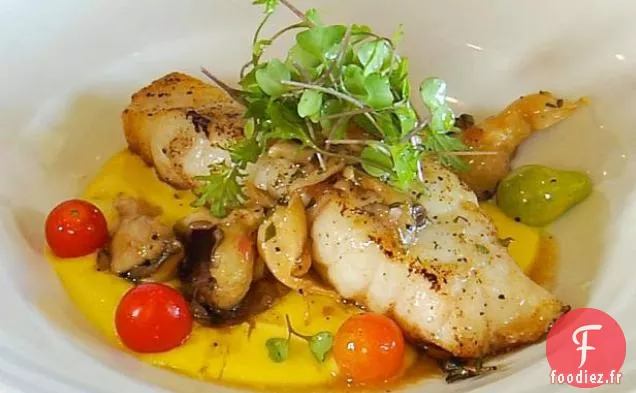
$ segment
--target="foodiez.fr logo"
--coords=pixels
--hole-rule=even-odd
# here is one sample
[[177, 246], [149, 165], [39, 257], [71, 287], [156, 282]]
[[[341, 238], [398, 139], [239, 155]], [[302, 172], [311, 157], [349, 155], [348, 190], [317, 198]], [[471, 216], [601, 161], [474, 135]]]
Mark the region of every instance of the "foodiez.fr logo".
[[546, 349], [546, 353], [551, 369], [550, 382], [554, 384], [568, 384], [575, 387], [586, 388], [596, 387], [606, 384], [620, 384], [622, 376], [620, 370], [624, 362], [626, 354], [626, 342], [624, 334], [620, 326], [611, 316], [600, 310], [589, 308], [583, 308], [570, 311], [557, 320], [548, 334]]

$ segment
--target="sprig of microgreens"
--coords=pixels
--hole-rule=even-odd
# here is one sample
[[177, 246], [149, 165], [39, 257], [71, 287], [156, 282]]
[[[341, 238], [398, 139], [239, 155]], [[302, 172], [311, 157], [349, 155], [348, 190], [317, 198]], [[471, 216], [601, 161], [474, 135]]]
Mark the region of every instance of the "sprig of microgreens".
[[[265, 15], [253, 38], [251, 60], [241, 68], [240, 92], [220, 82], [220, 86], [246, 106], [245, 139], [230, 148], [232, 164], [220, 164], [224, 169], [214, 168], [197, 193], [200, 197], [197, 203], [210, 203], [213, 213], [222, 213], [236, 206], [242, 195], [232, 195], [244, 175], [245, 165], [257, 160], [267, 146], [275, 140], [293, 140], [315, 151], [319, 163], [324, 166], [324, 156], [339, 156], [353, 163], [359, 163], [367, 173], [384, 181], [401, 191], [423, 190], [422, 158], [427, 155], [435, 155], [444, 164], [459, 170], [466, 168], [465, 160], [452, 152], [466, 151], [466, 147], [456, 136], [455, 117], [446, 100], [446, 83], [438, 78], [428, 78], [420, 84], [419, 95], [430, 114], [425, 121], [417, 114], [411, 102], [411, 86], [408, 76], [408, 60], [397, 53], [396, 46], [403, 34], [401, 27], [392, 38], [378, 36], [366, 25], [325, 25], [314, 8], [302, 13], [286, 0], [256, 0], [252, 3], [264, 5]], [[262, 38], [263, 29], [280, 2], [299, 17], [300, 21], [278, 31], [269, 38]], [[265, 50], [284, 34], [296, 30], [295, 42], [284, 59], [262, 60]], [[364, 131], [360, 139], [347, 139], [347, 129], [352, 122]], [[338, 145], [360, 145], [359, 154], [343, 153]], [[209, 189], [220, 185], [229, 185], [227, 192]], [[221, 181], [219, 176], [235, 176]], [[220, 204], [228, 204], [226, 209], [219, 209]]]
[[293, 329], [289, 316], [287, 314], [285, 317], [286, 322], [287, 334], [287, 338], [271, 338], [266, 341], [266, 347], [268, 351], [268, 355], [271, 360], [277, 363], [284, 362], [289, 357], [289, 348], [290, 340], [292, 335], [300, 338], [307, 342], [309, 348], [315, 359], [321, 363], [325, 361], [327, 355], [332, 348], [333, 344], [333, 334], [327, 331], [323, 331], [311, 336], [304, 335], [299, 333]]
[[214, 216], [219, 217], [225, 217], [230, 211], [243, 205], [247, 199], [242, 190], [242, 179], [245, 175], [243, 170], [239, 166], [216, 165], [211, 166], [209, 175], [196, 177], [195, 180], [199, 181], [201, 185], [195, 188], [194, 192], [198, 197], [191, 205], [195, 207], [202, 207], [207, 205]]

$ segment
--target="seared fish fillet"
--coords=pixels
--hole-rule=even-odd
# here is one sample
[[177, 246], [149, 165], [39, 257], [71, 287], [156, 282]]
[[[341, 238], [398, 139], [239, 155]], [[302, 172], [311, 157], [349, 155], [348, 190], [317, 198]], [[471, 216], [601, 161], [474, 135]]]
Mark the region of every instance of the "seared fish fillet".
[[474, 358], [492, 354], [539, 340], [548, 330], [553, 321], [562, 314], [564, 307], [554, 296], [528, 278], [513, 261], [504, 246], [500, 244], [495, 228], [478, 206], [475, 194], [463, 185], [456, 175], [432, 162], [426, 165], [425, 175], [429, 193], [420, 200], [427, 213], [427, 222], [418, 230], [409, 246], [404, 247], [389, 213], [384, 216], [372, 194], [356, 185], [347, 190], [337, 188], [320, 196], [311, 230], [315, 266], [343, 297], [366, 305], [369, 310], [389, 315], [399, 324], [412, 341], [441, 349], [457, 357]]
[[208, 174], [208, 165], [229, 160], [229, 155], [223, 148], [233, 143], [243, 135], [243, 123], [242, 116], [244, 109], [218, 88], [182, 73], [171, 73], [157, 80], [133, 94], [130, 105], [123, 111], [122, 116], [124, 131], [130, 150], [142, 157], [147, 164], [155, 166], [158, 175], [161, 179], [178, 188], [191, 188], [194, 184], [193, 176]]

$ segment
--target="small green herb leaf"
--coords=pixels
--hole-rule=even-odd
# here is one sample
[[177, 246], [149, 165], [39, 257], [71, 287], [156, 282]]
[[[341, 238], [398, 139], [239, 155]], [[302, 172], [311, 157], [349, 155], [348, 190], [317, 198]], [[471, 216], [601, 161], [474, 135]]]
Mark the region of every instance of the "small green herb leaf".
[[297, 110], [299, 116], [303, 118], [314, 115], [320, 112], [321, 106], [322, 108], [323, 97], [322, 93], [314, 90], [307, 89], [303, 93], [298, 104]]
[[282, 338], [271, 338], [266, 341], [266, 347], [268, 351], [268, 355], [271, 360], [277, 363], [283, 362], [288, 359], [289, 351], [289, 340]]
[[256, 77], [256, 71], [254, 68], [241, 79], [239, 83], [245, 92], [250, 94], [254, 96], [263, 95], [263, 91], [259, 87]]
[[446, 83], [442, 80], [438, 78], [433, 77], [425, 79], [421, 84], [420, 87], [420, 96], [423, 102], [431, 112], [437, 108], [441, 106], [446, 105]]
[[331, 332], [324, 331], [316, 334], [317, 335], [312, 336], [309, 342], [309, 346], [310, 350], [316, 359], [321, 363], [325, 361], [327, 355], [333, 346], [333, 336]]
[[371, 33], [372, 29], [367, 25], [353, 24], [351, 28], [351, 31], [352, 35], [366, 35]]
[[349, 64], [344, 67], [343, 72], [343, 79], [346, 90], [351, 94], [358, 97], [366, 95], [366, 92], [364, 84], [364, 73], [363, 69], [359, 66], [354, 64]]
[[315, 8], [312, 8], [305, 12], [305, 21], [311, 26], [322, 26], [323, 24], [318, 12]]
[[422, 186], [417, 182], [418, 170], [417, 166], [421, 153], [416, 150], [409, 142], [402, 142], [391, 147], [391, 152], [394, 164], [394, 174], [390, 181], [391, 185], [402, 191], [407, 191], [411, 190], [418, 185]]
[[395, 116], [399, 119], [401, 134], [405, 135], [415, 128], [417, 121], [417, 116], [415, 112], [411, 106], [409, 102], [404, 102], [393, 105], [393, 107]]
[[321, 113], [320, 125], [325, 132], [328, 139], [340, 139], [344, 138], [348, 124], [349, 118], [345, 117], [329, 119], [326, 117], [333, 115], [339, 114], [347, 111], [348, 105], [337, 99], [327, 99], [323, 105]]
[[387, 77], [383, 77], [377, 73], [373, 73], [365, 77], [364, 85], [367, 95], [365, 102], [373, 108], [380, 109], [390, 106], [393, 102], [394, 97], [391, 90], [389, 81]]
[[444, 134], [450, 131], [454, 128], [455, 121], [455, 117], [453, 112], [451, 108], [447, 105], [443, 105], [438, 107], [432, 111], [429, 125], [432, 131], [439, 134]]
[[386, 63], [388, 63], [391, 52], [390, 48], [385, 40], [377, 40], [373, 41], [368, 41], [362, 44], [359, 49], [357, 55], [360, 62], [364, 68], [364, 76], [377, 72], [380, 72]]
[[307, 52], [298, 45], [294, 45], [289, 51], [287, 61], [289, 67], [298, 73], [299, 79], [308, 79], [312, 80], [318, 77], [322, 72], [324, 68], [321, 59]]
[[276, 101], [270, 101], [266, 113], [271, 122], [272, 130], [266, 137], [266, 139], [275, 139], [296, 140], [302, 142], [304, 145], [313, 147], [315, 145], [306, 131], [304, 123], [298, 115], [296, 110], [294, 110], [280, 102]]
[[364, 170], [371, 175], [383, 179], [388, 179], [391, 174], [393, 166], [393, 161], [390, 153], [386, 147], [380, 143], [369, 146], [366, 146], [362, 151], [360, 155], [361, 164]]
[[310, 54], [320, 59], [326, 59], [329, 51], [336, 45], [341, 42], [346, 31], [346, 26], [334, 25], [324, 27], [320, 26], [314, 27], [308, 30], [299, 33], [296, 37], [297, 44], [304, 50]]
[[282, 84], [283, 81], [287, 81], [291, 79], [291, 74], [286, 65], [277, 59], [273, 59], [264, 67], [256, 69], [255, 77], [259, 87], [267, 94], [272, 97], [277, 97], [284, 93], [288, 88]]
[[248, 163], [252, 163], [256, 161], [262, 152], [262, 150], [258, 143], [254, 137], [245, 138], [235, 144], [228, 149], [232, 160], [239, 168], [244, 169]]
[[440, 161], [445, 165], [453, 168], [459, 171], [465, 171], [469, 169], [468, 163], [460, 157], [444, 153], [446, 152], [465, 151], [466, 147], [462, 142], [451, 134], [442, 134], [434, 133], [427, 128], [427, 129], [423, 139], [423, 146], [424, 150], [434, 153], [438, 153]]
[[390, 111], [385, 111], [380, 113], [376, 117], [376, 121], [383, 133], [383, 138], [387, 143], [392, 144], [397, 142], [400, 138], [401, 134], [401, 130], [400, 126], [399, 121], [395, 115]]
[[270, 46], [272, 44], [272, 40], [268, 39], [263, 39], [255, 42], [252, 49], [254, 58], [259, 59], [262, 55], [266, 48]]
[[242, 190], [240, 179], [243, 177], [236, 167], [230, 167], [225, 164], [218, 164], [211, 167], [209, 175], [195, 177], [195, 180], [200, 181], [202, 184], [194, 189], [194, 192], [199, 198], [192, 203], [194, 207], [208, 206], [213, 216], [221, 218], [227, 216], [230, 210], [241, 206], [247, 199]]
[[251, 118], [246, 119], [244, 126], [244, 134], [246, 138], [250, 138], [254, 135], [255, 129], [255, 120], [253, 117], [249, 117]]
[[399, 24], [397, 29], [392, 38], [393, 45], [397, 46], [400, 44], [404, 37], [404, 26], [403, 24]]
[[264, 5], [265, 7], [265, 13], [270, 14], [274, 12], [278, 4], [279, 0], [254, 0], [251, 4], [258, 5]]

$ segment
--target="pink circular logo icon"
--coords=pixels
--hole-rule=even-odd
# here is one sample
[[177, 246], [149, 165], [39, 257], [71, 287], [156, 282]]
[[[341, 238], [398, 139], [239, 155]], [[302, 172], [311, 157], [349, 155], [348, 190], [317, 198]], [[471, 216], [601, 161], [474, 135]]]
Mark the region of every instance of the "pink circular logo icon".
[[546, 353], [551, 370], [551, 383], [560, 384], [568, 384], [575, 387], [584, 388], [596, 387], [605, 384], [619, 384], [621, 380], [620, 370], [624, 362], [626, 354], [626, 342], [624, 334], [617, 321], [605, 312], [590, 308], [581, 308], [570, 311], [557, 320], [548, 334], [546, 349]]

